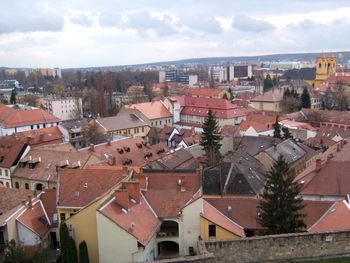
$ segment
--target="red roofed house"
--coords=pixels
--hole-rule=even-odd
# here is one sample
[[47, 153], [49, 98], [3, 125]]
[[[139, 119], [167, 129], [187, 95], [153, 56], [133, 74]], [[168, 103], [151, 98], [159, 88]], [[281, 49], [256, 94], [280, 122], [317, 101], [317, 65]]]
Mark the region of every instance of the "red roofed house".
[[14, 133], [19, 132], [49, 127], [53, 126], [57, 126], [61, 121], [61, 120], [45, 111], [41, 109], [36, 108], [26, 109], [15, 109], [4, 105], [0, 105], [0, 136], [6, 135], [10, 135]]
[[197, 243], [200, 232], [199, 222], [201, 206], [199, 175], [195, 172], [175, 172], [171, 171], [157, 172], [145, 171], [144, 173], [133, 177], [133, 181], [125, 183], [105, 204], [101, 205], [97, 212], [97, 216], [99, 251], [99, 262], [121, 262], [150, 261], [156, 259], [187, 255], [195, 253], [197, 249]]
[[276, 120], [276, 115], [269, 115], [255, 114], [252, 114], [248, 115], [246, 120], [240, 123], [240, 132], [242, 136], [263, 136], [261, 135], [268, 136], [273, 136], [274, 129], [273, 126]]
[[[98, 240], [97, 233], [96, 212], [97, 208], [109, 198], [115, 191], [121, 187], [123, 182], [129, 181], [132, 171], [116, 169], [109, 167], [100, 167], [103, 169], [93, 168], [74, 170], [64, 170], [60, 171], [60, 179], [57, 212], [59, 217], [59, 221], [65, 220], [78, 247], [80, 243], [84, 240], [86, 241], [89, 253], [90, 262], [99, 262]], [[119, 242], [120, 246], [124, 241]], [[109, 262], [113, 262], [112, 258]]]
[[0, 139], [0, 185], [7, 186], [5, 187], [12, 188], [12, 175], [19, 162], [22, 157], [26, 155], [30, 148], [27, 144], [16, 139], [10, 136], [2, 136]]
[[49, 189], [44, 192], [41, 192], [36, 201], [29, 200], [26, 209], [16, 218], [17, 224], [17, 229], [19, 241], [22, 246], [28, 251], [34, 250], [40, 248], [38, 247], [45, 248], [50, 245], [57, 246], [57, 226], [56, 199], [56, 191]]
[[172, 126], [173, 122], [173, 116], [163, 104], [161, 101], [154, 101], [150, 102], [147, 102], [134, 104], [126, 105], [120, 110], [120, 114], [128, 113], [132, 113], [134, 114], [148, 124], [149, 126], [163, 128], [165, 125]]

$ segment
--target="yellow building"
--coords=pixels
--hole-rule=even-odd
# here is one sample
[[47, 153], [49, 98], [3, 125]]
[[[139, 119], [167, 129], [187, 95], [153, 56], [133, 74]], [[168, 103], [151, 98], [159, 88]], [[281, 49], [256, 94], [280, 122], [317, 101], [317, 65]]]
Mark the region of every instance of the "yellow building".
[[316, 88], [319, 88], [320, 84], [329, 78], [330, 76], [336, 72], [336, 57], [332, 56], [320, 56], [316, 58], [316, 75], [315, 80], [307, 80], [305, 81]]
[[99, 262], [97, 229], [96, 216], [96, 209], [111, 196], [115, 191], [121, 187], [122, 183], [129, 180], [133, 172], [114, 168], [104, 169], [91, 169], [69, 170], [63, 170], [60, 175], [59, 196], [57, 209], [59, 217], [59, 223], [64, 219], [72, 234], [78, 249], [80, 243], [85, 240], [87, 244], [90, 262]]

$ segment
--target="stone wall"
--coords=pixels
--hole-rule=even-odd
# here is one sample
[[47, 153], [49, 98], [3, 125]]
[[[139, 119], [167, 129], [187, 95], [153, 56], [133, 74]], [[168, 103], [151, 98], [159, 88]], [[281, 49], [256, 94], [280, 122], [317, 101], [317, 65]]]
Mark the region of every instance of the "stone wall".
[[211, 262], [230, 263], [267, 262], [283, 262], [286, 260], [297, 260], [315, 258], [350, 256], [350, 231], [339, 231], [337, 232], [314, 233], [316, 234], [305, 233], [278, 235], [248, 238], [235, 241], [201, 241], [198, 243], [203, 243], [207, 251], [201, 253], [213, 253], [216, 259]]

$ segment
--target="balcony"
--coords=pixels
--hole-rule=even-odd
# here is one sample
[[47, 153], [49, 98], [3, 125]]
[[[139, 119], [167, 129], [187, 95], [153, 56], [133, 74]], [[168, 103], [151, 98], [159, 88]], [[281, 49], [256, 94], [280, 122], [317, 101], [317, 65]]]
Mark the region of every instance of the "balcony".
[[159, 238], [174, 237], [178, 237], [179, 235], [179, 227], [177, 222], [173, 221], [164, 221], [161, 226], [159, 232], [158, 230], [157, 237]]

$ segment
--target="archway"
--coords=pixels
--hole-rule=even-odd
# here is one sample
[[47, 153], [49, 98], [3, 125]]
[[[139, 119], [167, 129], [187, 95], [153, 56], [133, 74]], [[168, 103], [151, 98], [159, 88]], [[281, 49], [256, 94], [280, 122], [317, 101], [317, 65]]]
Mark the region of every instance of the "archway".
[[42, 191], [44, 187], [43, 188], [43, 184], [39, 183], [37, 184], [36, 185], [36, 190], [41, 191]]
[[165, 259], [174, 258], [179, 256], [179, 244], [173, 241], [163, 241], [158, 243], [158, 258], [156, 259]]

